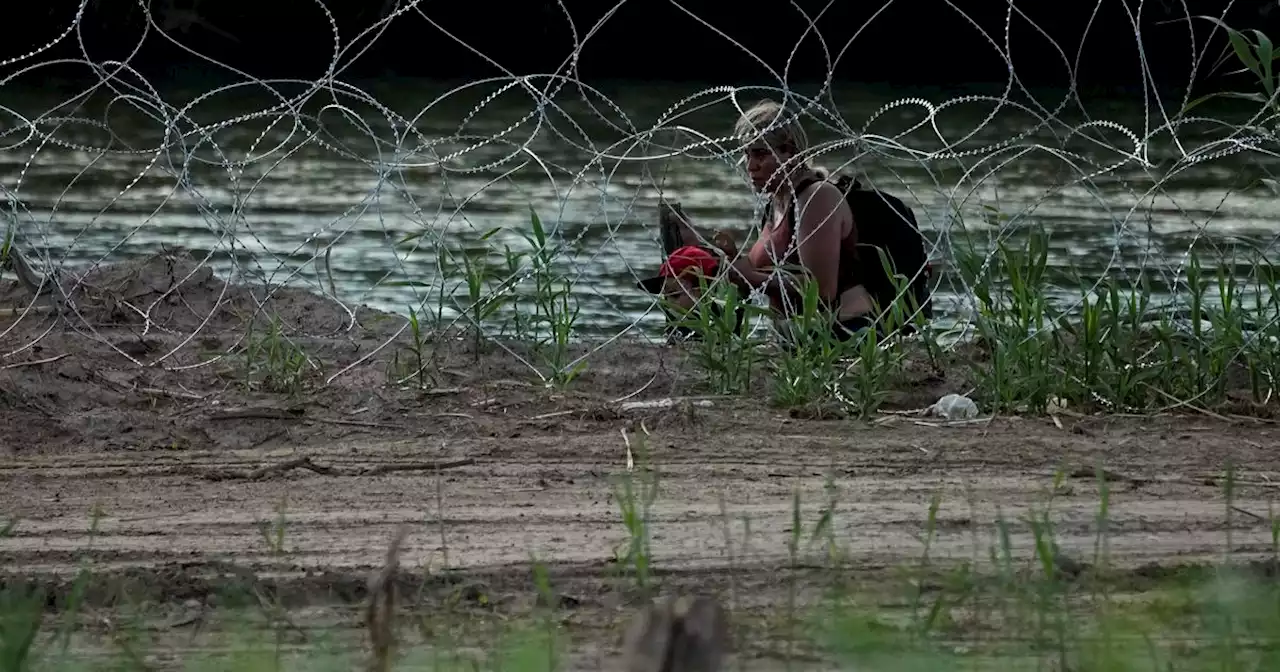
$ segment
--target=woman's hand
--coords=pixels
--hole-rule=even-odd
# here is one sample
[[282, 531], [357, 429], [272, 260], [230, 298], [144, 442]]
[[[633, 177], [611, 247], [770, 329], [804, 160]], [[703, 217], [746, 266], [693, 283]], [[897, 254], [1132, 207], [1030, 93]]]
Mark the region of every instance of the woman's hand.
[[753, 289], [767, 280], [767, 274], [762, 274], [751, 262], [747, 255], [742, 255], [730, 262], [727, 272], [729, 280], [738, 286], [748, 289]]
[[744, 274], [754, 273], [756, 270], [754, 266], [746, 255], [742, 255], [732, 261], [730, 265], [730, 269], [740, 274]]
[[730, 232], [722, 230], [717, 230], [713, 235], [712, 240], [714, 245], [718, 248], [729, 258], [737, 258], [739, 251], [738, 242], [736, 236]]

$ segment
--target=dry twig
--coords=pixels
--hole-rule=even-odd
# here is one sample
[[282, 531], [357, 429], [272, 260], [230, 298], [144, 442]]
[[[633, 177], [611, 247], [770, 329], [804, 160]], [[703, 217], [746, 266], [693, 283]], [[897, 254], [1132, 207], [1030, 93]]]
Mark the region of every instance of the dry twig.
[[625, 649], [625, 669], [629, 672], [715, 672], [719, 670], [728, 644], [728, 626], [726, 612], [715, 599], [703, 596], [680, 596], [656, 605], [649, 605], [633, 622], [627, 634]]
[[368, 668], [371, 672], [388, 672], [391, 668], [391, 662], [394, 652], [394, 614], [396, 593], [395, 586], [395, 577], [398, 571], [398, 561], [401, 545], [408, 532], [408, 526], [401, 526], [397, 530], [388, 547], [383, 568], [369, 580], [369, 600], [366, 610], [366, 625], [369, 635], [371, 651], [371, 657]]
[[371, 476], [404, 471], [436, 471], [467, 466], [476, 463], [472, 457], [445, 461], [423, 462], [393, 463], [346, 469], [314, 463], [309, 456], [302, 456], [271, 465], [248, 471], [222, 470], [211, 470], [202, 474], [203, 478], [214, 481], [233, 480], [242, 480], [255, 481], [280, 476], [295, 469], [303, 469], [320, 475], [333, 476]]

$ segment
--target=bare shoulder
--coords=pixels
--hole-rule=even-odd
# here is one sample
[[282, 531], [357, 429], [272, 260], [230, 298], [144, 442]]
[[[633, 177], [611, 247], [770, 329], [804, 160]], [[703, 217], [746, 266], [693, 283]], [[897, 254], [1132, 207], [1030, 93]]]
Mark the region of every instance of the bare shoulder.
[[839, 188], [834, 184], [828, 181], [821, 181], [801, 194], [796, 202], [802, 223], [816, 225], [824, 221], [834, 220], [839, 221], [851, 218], [851, 212]]

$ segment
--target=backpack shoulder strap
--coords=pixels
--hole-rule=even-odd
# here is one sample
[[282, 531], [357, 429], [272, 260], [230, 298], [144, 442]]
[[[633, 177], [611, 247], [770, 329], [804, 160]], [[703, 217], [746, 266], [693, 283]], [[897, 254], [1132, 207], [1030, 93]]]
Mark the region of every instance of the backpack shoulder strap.
[[[815, 176], [811, 176], [795, 184], [793, 188], [793, 197], [791, 203], [790, 221], [793, 228], [798, 218], [798, 196], [811, 186], [820, 182], [825, 181], [825, 178]], [[773, 213], [772, 204], [770, 204], [765, 207], [761, 222], [763, 227], [767, 227], [771, 222], [771, 217]]]
[[[843, 195], [846, 190], [839, 180], [832, 180], [830, 176], [824, 177], [812, 176], [800, 181], [794, 185], [793, 196], [791, 203], [791, 236], [794, 237], [794, 230], [798, 223], [799, 217], [798, 204], [800, 195], [811, 186], [824, 182], [831, 181], [839, 187]], [[838, 179], [843, 179], [843, 175]]]
[[[811, 186], [821, 182], [826, 181], [826, 178], [815, 176], [811, 176], [793, 185], [793, 194], [797, 197]], [[799, 198], [793, 198], [793, 206]]]
[[828, 179], [847, 197], [852, 192], [862, 190], [863, 188], [860, 182], [854, 176], [843, 173], [838, 173]]
[[[800, 195], [811, 186], [823, 182], [832, 182], [847, 200], [852, 191], [862, 188], [860, 183], [850, 174], [838, 173], [824, 177], [811, 176], [795, 184], [791, 203], [790, 224], [787, 245], [788, 250], [795, 241], [795, 231], [799, 218], [798, 203]], [[765, 211], [762, 221], [762, 226], [767, 226], [771, 221], [772, 208], [770, 205]]]
[[792, 238], [794, 238], [794, 230], [799, 218], [798, 205], [799, 195], [812, 185], [823, 182], [829, 182], [835, 185], [847, 202], [853, 191], [863, 188], [854, 176], [843, 173], [836, 173], [825, 177], [814, 176], [801, 181], [795, 185], [795, 196], [791, 202], [792, 210], [791, 217], [792, 229]]

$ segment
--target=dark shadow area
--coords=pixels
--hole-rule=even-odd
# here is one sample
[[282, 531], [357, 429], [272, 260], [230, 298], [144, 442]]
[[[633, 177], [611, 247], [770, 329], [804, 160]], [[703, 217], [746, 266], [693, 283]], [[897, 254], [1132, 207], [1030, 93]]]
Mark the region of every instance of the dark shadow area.
[[[6, 47], [0, 62], [19, 58], [0, 69], [3, 77], [54, 59], [87, 59], [110, 71], [110, 61], [126, 61], [150, 81], [257, 77], [317, 80], [329, 75], [348, 80], [389, 76], [463, 78], [557, 72], [586, 78], [703, 81], [762, 84], [822, 80], [828, 72], [841, 81], [960, 86], [1008, 80], [1011, 71], [1026, 86], [1067, 86], [1073, 79], [1086, 88], [1140, 87], [1146, 79], [1174, 89], [1222, 87], [1221, 78], [1235, 63], [1214, 67], [1229, 48], [1224, 33], [1199, 15], [1214, 15], [1241, 29], [1259, 29], [1274, 34], [1280, 14], [1271, 2], [1239, 2], [1222, 18], [1223, 3], [1206, 0], [1141, 2], [1130, 0], [1070, 3], [924, 0], [832, 3], [816, 0], [745, 5], [707, 1], [603, 3], [580, 0], [505, 4], [424, 2], [400, 12], [384, 26], [372, 28], [405, 2], [282, 0], [163, 0], [150, 3], [150, 16], [133, 0], [90, 0], [73, 31], [79, 0], [57, 0], [24, 4], [8, 10]], [[31, 79], [98, 79], [88, 65], [69, 63], [22, 74], [14, 84], [32, 84]]]

